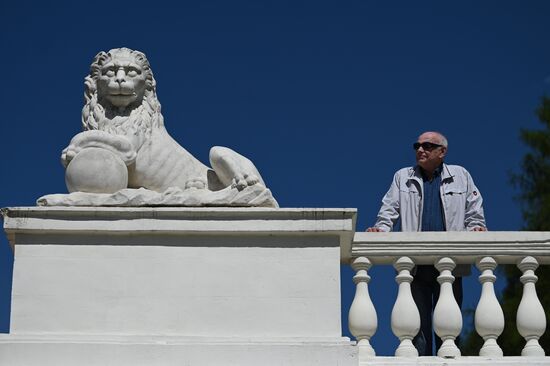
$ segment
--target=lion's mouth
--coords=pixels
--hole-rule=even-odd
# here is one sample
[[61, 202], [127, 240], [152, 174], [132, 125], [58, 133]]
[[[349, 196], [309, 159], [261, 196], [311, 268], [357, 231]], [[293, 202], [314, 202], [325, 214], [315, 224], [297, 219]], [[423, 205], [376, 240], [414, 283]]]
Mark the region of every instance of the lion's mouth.
[[138, 95], [134, 92], [129, 93], [119, 92], [114, 92], [109, 94], [112, 96], [119, 97], [126, 97], [134, 96]]

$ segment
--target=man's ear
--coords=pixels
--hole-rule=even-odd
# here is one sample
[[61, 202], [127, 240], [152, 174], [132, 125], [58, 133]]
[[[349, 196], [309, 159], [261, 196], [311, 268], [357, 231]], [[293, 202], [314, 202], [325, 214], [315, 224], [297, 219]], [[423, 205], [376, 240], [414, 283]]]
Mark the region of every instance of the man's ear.
[[445, 157], [447, 152], [447, 148], [445, 147], [441, 148], [441, 150], [440, 157], [443, 158]]

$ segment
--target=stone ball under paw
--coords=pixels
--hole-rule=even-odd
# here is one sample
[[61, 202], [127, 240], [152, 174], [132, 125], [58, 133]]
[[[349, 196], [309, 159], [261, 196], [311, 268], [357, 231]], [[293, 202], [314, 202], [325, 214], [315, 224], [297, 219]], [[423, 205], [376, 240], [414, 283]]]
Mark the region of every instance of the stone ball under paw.
[[66, 185], [69, 192], [111, 193], [115, 193], [121, 189], [127, 188], [128, 182], [128, 170], [122, 159], [110, 151], [100, 148], [86, 148], [77, 154], [71, 161], [67, 167], [65, 177]]

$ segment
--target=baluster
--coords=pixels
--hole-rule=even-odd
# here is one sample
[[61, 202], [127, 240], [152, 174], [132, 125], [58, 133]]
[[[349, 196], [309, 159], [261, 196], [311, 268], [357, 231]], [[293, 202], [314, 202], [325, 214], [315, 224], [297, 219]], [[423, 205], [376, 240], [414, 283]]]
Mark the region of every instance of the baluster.
[[491, 257], [485, 257], [477, 261], [476, 265], [480, 272], [479, 281], [482, 285], [481, 296], [475, 312], [475, 326], [478, 333], [484, 340], [484, 344], [479, 353], [480, 356], [499, 357], [503, 357], [503, 351], [497, 343], [497, 339], [504, 329], [504, 317], [502, 309], [496, 297], [494, 290], [494, 284], [496, 277], [493, 273], [497, 265], [496, 261]]
[[411, 293], [411, 283], [413, 279], [410, 272], [414, 266], [414, 262], [408, 257], [401, 257], [393, 264], [398, 272], [396, 277], [396, 281], [399, 285], [398, 293], [396, 301], [392, 310], [391, 319], [391, 325], [393, 333], [399, 338], [400, 344], [395, 353], [396, 356], [405, 357], [418, 357], [418, 350], [412, 345], [412, 340], [418, 332], [420, 328], [420, 315]]
[[370, 261], [365, 257], [358, 257], [352, 263], [352, 268], [357, 272], [353, 280], [356, 285], [356, 292], [349, 312], [348, 323], [350, 331], [358, 341], [359, 353], [368, 356], [375, 356], [375, 352], [370, 343], [370, 339], [377, 330], [377, 314], [369, 294], [368, 285], [370, 278], [367, 271], [372, 265]]
[[433, 319], [434, 328], [436, 333], [443, 341], [442, 345], [438, 351], [437, 356], [451, 358], [460, 356], [460, 351], [454, 341], [460, 333], [462, 326], [462, 316], [461, 311], [454, 297], [452, 286], [454, 281], [454, 277], [451, 272], [456, 266], [455, 262], [450, 258], [445, 257], [440, 259], [435, 265], [440, 273], [437, 279], [440, 285], [440, 295], [434, 310]]
[[539, 339], [545, 331], [546, 325], [546, 319], [544, 310], [538, 298], [535, 285], [538, 279], [534, 272], [538, 267], [538, 263], [536, 259], [528, 255], [518, 263], [518, 267], [524, 274], [519, 278], [523, 284], [523, 294], [518, 308], [516, 321], [519, 333], [525, 338], [526, 344], [522, 351], [522, 356], [545, 356], [545, 352], [539, 343]]

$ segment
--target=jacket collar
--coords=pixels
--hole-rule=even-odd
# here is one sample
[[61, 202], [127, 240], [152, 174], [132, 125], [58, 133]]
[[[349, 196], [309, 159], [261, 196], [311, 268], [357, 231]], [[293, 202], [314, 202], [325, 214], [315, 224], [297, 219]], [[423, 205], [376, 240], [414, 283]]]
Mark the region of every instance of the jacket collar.
[[[423, 179], [422, 178], [422, 174], [419, 166], [417, 165], [413, 167], [412, 166], [409, 172], [409, 180], [412, 179], [416, 180], [420, 183], [422, 183]], [[453, 178], [454, 176], [450, 171], [448, 165], [444, 163], [442, 165], [441, 177], [441, 181], [445, 181], [444, 180]]]
[[444, 180], [453, 178], [454, 176], [450, 171], [448, 166], [444, 163], [441, 165], [443, 165], [441, 175], [442, 182]]

